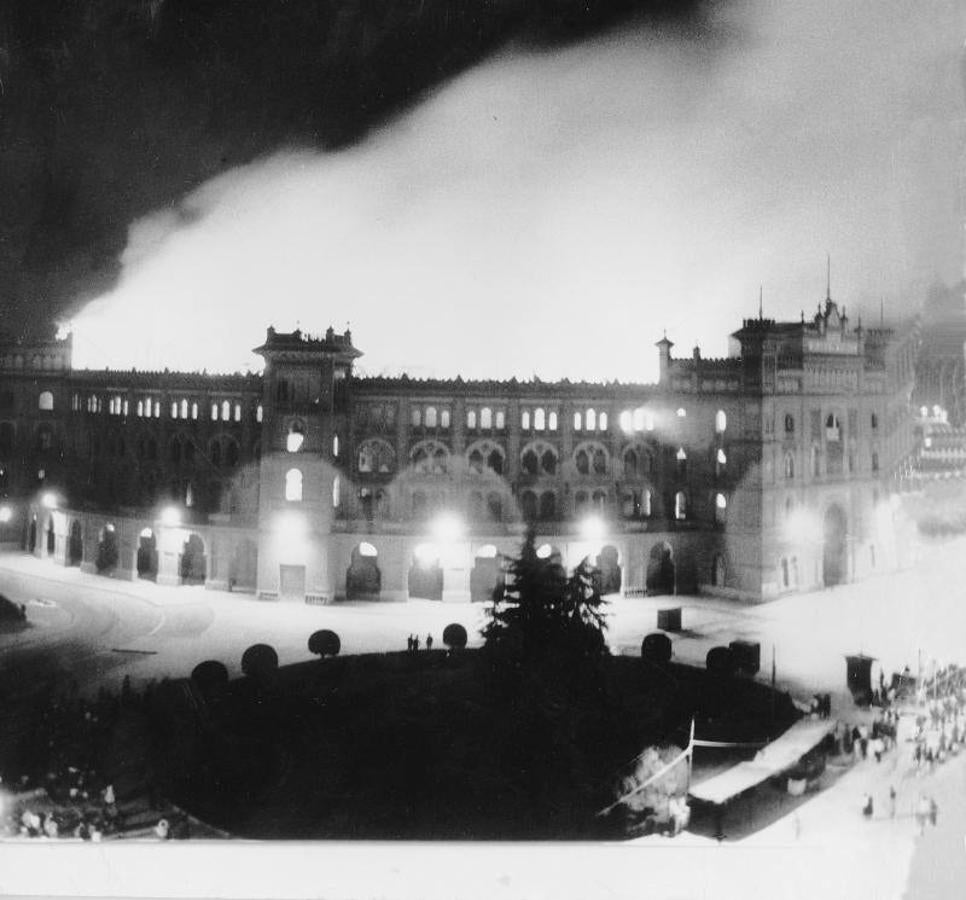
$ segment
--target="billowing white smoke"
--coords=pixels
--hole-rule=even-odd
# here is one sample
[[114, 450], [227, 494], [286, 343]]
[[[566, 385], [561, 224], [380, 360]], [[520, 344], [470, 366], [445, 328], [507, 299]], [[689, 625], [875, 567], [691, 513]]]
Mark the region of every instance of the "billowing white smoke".
[[318, 332], [350, 323], [368, 371], [496, 377], [520, 376], [649, 379], [655, 375], [654, 343], [665, 328], [683, 353], [699, 341], [707, 354], [724, 352], [724, 335], [756, 310], [759, 284], [764, 284], [765, 314], [795, 318], [825, 296], [825, 251], [832, 253], [833, 295], [848, 305], [908, 307], [932, 278], [958, 279], [961, 269], [956, 191], [963, 118], [957, 65], [963, 19], [954, 0], [858, 0], [845, 4], [820, 0], [751, 1], [731, 6], [713, 40], [629, 32], [555, 53], [508, 52], [447, 85], [414, 111], [353, 150], [331, 154], [289, 149], [216, 178], [171, 208], [133, 223], [118, 287], [77, 313], [74, 324], [77, 365], [230, 370], [259, 365], [248, 350], [262, 340], [267, 325]]

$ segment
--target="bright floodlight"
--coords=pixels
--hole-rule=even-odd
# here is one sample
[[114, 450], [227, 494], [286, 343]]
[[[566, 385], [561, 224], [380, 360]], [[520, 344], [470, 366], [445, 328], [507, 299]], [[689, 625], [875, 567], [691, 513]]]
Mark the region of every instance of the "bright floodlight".
[[286, 442], [286, 448], [289, 453], [294, 453], [299, 451], [304, 441], [304, 434], [296, 431], [292, 431], [287, 435]]
[[171, 506], [163, 508], [161, 515], [161, 520], [163, 525], [173, 527], [181, 524], [181, 512], [177, 507]]
[[366, 542], [361, 542], [359, 546], [359, 555], [365, 557], [377, 557], [378, 555], [377, 549], [370, 543]]
[[41, 501], [43, 506], [48, 509], [55, 509], [57, 506], [57, 496], [52, 492], [46, 492], [42, 497]]
[[550, 544], [546, 543], [538, 547], [536, 551], [536, 556], [541, 559], [548, 559], [552, 554], [552, 548]]
[[4, 505], [0, 507], [0, 523], [6, 523], [11, 521], [13, 512], [10, 506]]
[[463, 531], [463, 524], [459, 518], [451, 513], [442, 513], [433, 521], [431, 530], [433, 535], [438, 541], [445, 542], [453, 541], [459, 538]]
[[603, 521], [597, 516], [589, 516], [581, 521], [580, 526], [580, 533], [584, 540], [593, 541], [601, 540], [605, 533], [605, 529]]
[[436, 565], [439, 559], [439, 551], [435, 544], [429, 543], [421, 543], [414, 548], [414, 554], [420, 566], [424, 568], [430, 568]]
[[275, 531], [284, 544], [293, 544], [304, 538], [306, 531], [306, 521], [304, 515], [294, 510], [286, 510], [276, 518]]

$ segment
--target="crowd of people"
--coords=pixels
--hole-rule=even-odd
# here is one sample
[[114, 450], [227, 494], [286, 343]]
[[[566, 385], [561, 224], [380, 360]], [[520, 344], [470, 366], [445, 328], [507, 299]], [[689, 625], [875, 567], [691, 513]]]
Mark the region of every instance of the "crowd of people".
[[933, 771], [936, 765], [944, 762], [951, 756], [958, 754], [966, 741], [966, 669], [952, 665], [939, 670], [918, 687], [917, 698], [922, 711], [917, 714], [914, 736], [916, 744], [914, 755], [917, 771]]
[[131, 691], [130, 683], [126, 678], [120, 696], [102, 691], [94, 701], [81, 696], [75, 682], [66, 691], [54, 692], [35, 705], [35, 712], [22, 722], [25, 751], [20, 754], [19, 771], [5, 771], [0, 776], [0, 838], [71, 838], [94, 842], [129, 832], [133, 811], [140, 836], [170, 837], [173, 829], [167, 818], [151, 816], [152, 796], [145, 803], [123, 806], [119, 803], [108, 761], [116, 727], [125, 706], [142, 705], [146, 698]]

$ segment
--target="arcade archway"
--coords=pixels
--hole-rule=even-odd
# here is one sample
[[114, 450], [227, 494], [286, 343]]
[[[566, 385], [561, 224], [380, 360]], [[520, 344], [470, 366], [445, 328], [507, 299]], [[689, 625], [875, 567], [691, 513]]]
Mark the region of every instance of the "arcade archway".
[[840, 506], [832, 504], [826, 511], [823, 524], [823, 580], [824, 586], [829, 587], [845, 582], [848, 574], [847, 559], [847, 522], [845, 513]]
[[374, 546], [367, 542], [361, 542], [351, 551], [350, 564], [346, 573], [346, 600], [379, 600], [381, 591], [381, 571], [378, 565], [378, 552]]
[[119, 558], [119, 546], [115, 526], [109, 523], [105, 525], [101, 532], [97, 550], [97, 555], [95, 563], [97, 571], [102, 573], [112, 570], [117, 566]]
[[184, 543], [180, 561], [180, 576], [183, 584], [204, 584], [206, 579], [206, 570], [207, 562], [204, 542], [198, 534], [192, 532]]
[[622, 586], [622, 571], [619, 561], [618, 549], [611, 545], [605, 545], [597, 556], [596, 563], [599, 574], [599, 586], [601, 594], [609, 594], [620, 593]]
[[136, 564], [137, 573], [140, 578], [156, 581], [158, 572], [158, 557], [156, 536], [151, 528], [145, 528], [140, 533]]
[[495, 591], [504, 584], [503, 560], [494, 545], [485, 545], [478, 550], [475, 555], [474, 565], [470, 575], [470, 588], [471, 602], [486, 602], [493, 599]]
[[53, 555], [56, 547], [56, 535], [53, 516], [48, 517], [46, 532], [46, 552], [48, 556]]
[[442, 568], [439, 561], [438, 553], [432, 545], [425, 544], [418, 546], [415, 550], [412, 564], [409, 571], [408, 582], [408, 589], [409, 597], [413, 599], [425, 599], [438, 601], [442, 600], [444, 578]]
[[676, 575], [671, 546], [664, 541], [653, 546], [650, 552], [647, 565], [646, 582], [647, 593], [652, 595], [671, 594], [675, 592]]
[[67, 561], [69, 566], [79, 566], [83, 560], [83, 538], [81, 522], [75, 519], [71, 524], [69, 532]]

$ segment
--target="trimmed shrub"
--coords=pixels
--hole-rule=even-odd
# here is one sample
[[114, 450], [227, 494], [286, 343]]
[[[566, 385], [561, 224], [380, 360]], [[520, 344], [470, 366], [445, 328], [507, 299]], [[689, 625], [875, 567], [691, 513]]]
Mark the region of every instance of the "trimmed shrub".
[[308, 651], [321, 657], [332, 656], [336, 656], [340, 653], [341, 645], [340, 638], [334, 631], [328, 630], [320, 630], [313, 633], [308, 640]]
[[191, 678], [206, 699], [224, 692], [229, 684], [229, 674], [227, 669], [220, 661], [208, 660], [199, 664], [192, 670]]
[[456, 651], [465, 649], [468, 640], [468, 636], [466, 630], [461, 624], [455, 623], [451, 623], [445, 627], [442, 637], [443, 643], [452, 651]]
[[729, 647], [720, 646], [714, 647], [708, 651], [706, 658], [706, 668], [708, 672], [717, 676], [730, 676], [735, 674], [735, 662], [734, 655]]
[[642, 642], [641, 651], [642, 658], [648, 662], [663, 664], [670, 662], [672, 655], [672, 641], [665, 633], [656, 632], [647, 635]]
[[268, 677], [278, 669], [278, 657], [276, 651], [269, 644], [256, 644], [251, 646], [244, 652], [241, 662], [242, 672], [247, 676], [257, 679]]

